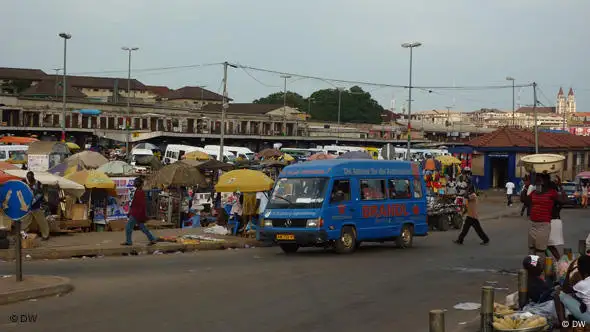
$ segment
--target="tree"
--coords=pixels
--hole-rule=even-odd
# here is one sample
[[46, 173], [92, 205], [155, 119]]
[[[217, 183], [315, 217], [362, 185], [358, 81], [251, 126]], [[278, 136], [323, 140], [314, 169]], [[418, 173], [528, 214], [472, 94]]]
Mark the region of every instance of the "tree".
[[354, 85], [351, 89], [339, 92], [338, 89], [325, 89], [314, 92], [311, 96], [312, 100], [311, 115], [312, 119], [336, 122], [338, 119], [338, 114], [339, 94], [341, 94], [340, 107], [340, 120], [343, 124], [344, 122], [363, 123], [370, 123], [377, 124], [382, 122], [381, 116], [384, 111], [383, 107], [371, 97], [370, 93], [366, 92], [361, 88]]
[[[340, 105], [341, 109], [340, 122], [367, 123], [378, 124], [382, 122], [381, 116], [384, 110], [372, 97], [368, 92], [357, 86], [353, 86], [348, 90], [341, 91], [341, 100]], [[325, 121], [337, 122], [338, 118], [338, 107], [339, 91], [336, 89], [323, 89], [314, 92], [309, 98], [305, 98], [298, 94], [293, 92], [287, 92], [287, 105], [296, 108], [301, 112], [308, 112], [311, 104], [311, 118], [316, 120]], [[253, 101], [258, 104], [273, 104], [282, 105], [284, 96], [282, 92], [278, 92]]]
[[[307, 103], [306, 99], [302, 96], [294, 92], [287, 91], [286, 97], [286, 105], [295, 108], [302, 112], [306, 112], [307, 107]], [[262, 98], [254, 100], [253, 103], [260, 104], [283, 105], [284, 101], [284, 92], [276, 92]]]
[[32, 84], [32, 80], [20, 79], [14, 79], [16, 80], [11, 80], [2, 84], [0, 88], [0, 89], [12, 94], [18, 94], [24, 91], [29, 88]]

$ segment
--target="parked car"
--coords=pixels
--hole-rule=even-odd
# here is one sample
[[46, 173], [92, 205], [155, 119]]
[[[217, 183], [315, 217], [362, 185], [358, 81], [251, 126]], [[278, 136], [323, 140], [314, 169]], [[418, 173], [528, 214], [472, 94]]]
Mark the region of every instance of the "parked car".
[[577, 189], [578, 189], [577, 184], [573, 182], [563, 182], [562, 185], [567, 197], [566, 203], [563, 205], [566, 206], [576, 207], [580, 206], [580, 194]]

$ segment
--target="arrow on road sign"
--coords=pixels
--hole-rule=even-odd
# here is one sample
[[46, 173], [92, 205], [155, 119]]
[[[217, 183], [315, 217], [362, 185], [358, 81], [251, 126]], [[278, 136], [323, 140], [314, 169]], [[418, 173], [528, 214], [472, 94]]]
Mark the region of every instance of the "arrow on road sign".
[[3, 203], [3, 207], [4, 209], [8, 209], [9, 200], [10, 200], [12, 194], [12, 190], [8, 190], [4, 201]]
[[22, 192], [20, 191], [21, 190], [17, 191], [17, 196], [20, 203], [21, 207], [20, 206], [21, 211], [26, 212], [28, 211], [28, 207], [24, 199]]

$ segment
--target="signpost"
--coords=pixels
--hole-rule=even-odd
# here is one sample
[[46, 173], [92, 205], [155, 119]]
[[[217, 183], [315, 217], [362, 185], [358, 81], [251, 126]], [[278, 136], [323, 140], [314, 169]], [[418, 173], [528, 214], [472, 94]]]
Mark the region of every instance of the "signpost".
[[22, 246], [21, 242], [22, 238], [20, 233], [21, 231], [21, 224], [20, 220], [24, 218], [30, 211], [33, 198], [33, 193], [29, 186], [23, 182], [18, 180], [12, 180], [4, 183], [0, 188], [0, 203], [5, 215], [14, 220], [16, 229], [16, 273], [17, 281], [22, 281]]

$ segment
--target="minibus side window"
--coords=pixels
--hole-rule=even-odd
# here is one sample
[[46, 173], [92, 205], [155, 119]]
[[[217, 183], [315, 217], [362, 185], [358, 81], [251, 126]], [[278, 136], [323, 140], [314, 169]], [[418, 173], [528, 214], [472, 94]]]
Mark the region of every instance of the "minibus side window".
[[406, 199], [412, 197], [410, 185], [410, 181], [406, 179], [389, 179], [389, 199]]
[[6, 152], [7, 151], [0, 151], [0, 160], [2, 160], [7, 159]]
[[368, 179], [360, 181], [360, 190], [361, 190], [360, 194], [361, 200], [382, 200], [386, 198], [385, 191], [385, 180], [381, 179]]
[[422, 188], [420, 179], [414, 178], [413, 183], [414, 193], [414, 197], [417, 198], [421, 198], [422, 196]]
[[332, 192], [330, 198], [330, 202], [333, 203], [337, 203], [342, 202], [349, 201], [351, 196], [350, 185], [350, 181], [348, 180], [335, 180], [333, 186]]

